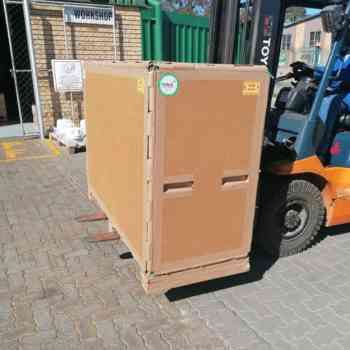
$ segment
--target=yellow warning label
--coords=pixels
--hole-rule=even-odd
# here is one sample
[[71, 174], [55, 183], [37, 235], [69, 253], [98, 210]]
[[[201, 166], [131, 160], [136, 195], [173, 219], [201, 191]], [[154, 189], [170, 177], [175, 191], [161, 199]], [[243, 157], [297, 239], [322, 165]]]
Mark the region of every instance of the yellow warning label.
[[137, 81], [137, 91], [142, 94], [144, 94], [145, 84], [145, 83], [143, 78], [139, 78]]
[[243, 96], [258, 96], [260, 95], [260, 91], [261, 85], [259, 81], [245, 81], [243, 84]]

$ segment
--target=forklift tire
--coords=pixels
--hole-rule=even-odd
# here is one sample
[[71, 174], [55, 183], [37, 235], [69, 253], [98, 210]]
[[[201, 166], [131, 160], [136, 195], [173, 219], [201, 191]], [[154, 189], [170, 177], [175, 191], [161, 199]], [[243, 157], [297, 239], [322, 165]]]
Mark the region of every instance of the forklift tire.
[[260, 212], [258, 227], [258, 244], [270, 255], [274, 257], [284, 257], [296, 254], [301, 252], [308, 248], [313, 242], [318, 234], [324, 221], [325, 210], [320, 190], [315, 185], [308, 181], [298, 179], [294, 179], [286, 183], [279, 184], [278, 189], [271, 189], [267, 192], [274, 193], [273, 197], [263, 199], [262, 206]]

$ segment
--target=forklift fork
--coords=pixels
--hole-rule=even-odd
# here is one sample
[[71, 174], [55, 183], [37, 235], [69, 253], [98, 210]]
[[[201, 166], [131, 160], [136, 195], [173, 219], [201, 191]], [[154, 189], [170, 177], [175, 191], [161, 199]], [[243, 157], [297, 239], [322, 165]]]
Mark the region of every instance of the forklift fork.
[[100, 211], [92, 214], [88, 214], [79, 216], [75, 218], [76, 221], [80, 223], [90, 222], [99, 221], [103, 221], [108, 220], [108, 219], [104, 212]]
[[111, 241], [115, 241], [120, 240], [120, 236], [115, 230], [111, 230], [113, 231], [102, 233], [97, 233], [94, 235], [87, 238], [87, 242], [91, 243], [106, 242]]
[[[94, 243], [112, 241], [120, 240], [120, 236], [115, 230], [112, 226], [110, 222], [109, 224], [109, 231], [107, 232], [100, 232], [93, 235], [87, 238], [87, 242]], [[95, 213], [91, 214], [82, 215], [75, 218], [76, 221], [80, 223], [84, 223], [100, 221], [106, 221], [109, 219], [103, 211], [100, 211]]]

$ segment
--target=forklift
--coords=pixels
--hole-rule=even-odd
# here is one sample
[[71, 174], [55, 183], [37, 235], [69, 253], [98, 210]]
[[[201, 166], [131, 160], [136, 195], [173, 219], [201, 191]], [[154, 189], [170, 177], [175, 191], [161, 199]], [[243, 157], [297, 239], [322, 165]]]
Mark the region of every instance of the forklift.
[[[210, 16], [209, 59], [210, 63], [225, 64], [265, 65], [271, 75], [270, 96], [266, 111], [265, 138], [263, 148], [254, 240], [267, 252], [276, 258], [299, 253], [312, 246], [322, 227], [350, 223], [350, 32], [350, 2], [333, 0], [214, 0]], [[303, 62], [291, 63], [291, 72], [281, 77], [277, 77], [279, 58], [282, 38], [287, 8], [297, 6], [319, 9], [324, 31], [332, 34], [332, 48], [326, 65], [312, 67]], [[278, 89], [279, 81], [287, 81], [289, 85]]]

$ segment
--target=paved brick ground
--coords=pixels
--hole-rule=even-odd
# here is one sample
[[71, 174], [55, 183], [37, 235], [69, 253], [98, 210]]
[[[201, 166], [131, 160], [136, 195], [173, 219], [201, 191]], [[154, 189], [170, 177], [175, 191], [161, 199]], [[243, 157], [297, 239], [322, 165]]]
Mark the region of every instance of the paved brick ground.
[[350, 230], [345, 227], [324, 233], [324, 238], [316, 247], [301, 255], [274, 262], [257, 252], [252, 259], [252, 272], [246, 275], [229, 278], [171, 291], [164, 296], [150, 297], [145, 295], [139, 282], [135, 262], [128, 257], [126, 247], [121, 243], [88, 244], [83, 240], [87, 235], [103, 228], [105, 224], [78, 225], [73, 219], [78, 213], [89, 212], [94, 209], [85, 194], [84, 154], [45, 160], [20, 161], [0, 165], [0, 349], [8, 350], [19, 349], [119, 349], [150, 349], [154, 350], [171, 349], [238, 349], [242, 350], [289, 349], [350, 349], [350, 235], [342, 234]]

